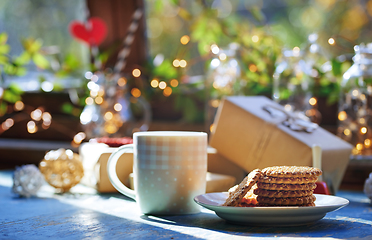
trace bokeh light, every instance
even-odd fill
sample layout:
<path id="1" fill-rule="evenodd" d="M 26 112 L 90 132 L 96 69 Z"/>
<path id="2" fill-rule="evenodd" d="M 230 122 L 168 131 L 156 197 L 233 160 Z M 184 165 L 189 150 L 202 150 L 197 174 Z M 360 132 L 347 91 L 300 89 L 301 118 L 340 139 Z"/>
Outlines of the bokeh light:
<path id="1" fill-rule="evenodd" d="M 363 150 L 364 147 L 363 144 L 359 143 L 357 144 L 356 145 L 356 149 L 359 151 Z"/>
<path id="2" fill-rule="evenodd" d="M 259 37 L 257 35 L 253 35 L 255 36 L 252 36 L 252 41 L 256 43 L 257 42 L 259 41 Z"/>
<path id="3" fill-rule="evenodd" d="M 258 69 L 256 65 L 254 64 L 250 64 L 249 66 L 249 70 L 252 72 L 256 72 Z"/>
<path id="4" fill-rule="evenodd" d="M 94 74 L 94 75 L 91 76 L 90 80 L 94 82 L 97 82 L 99 78 L 98 76 Z"/>
<path id="5" fill-rule="evenodd" d="M 330 45 L 334 45 L 335 44 L 335 40 L 333 38 L 329 38 L 328 41 L 328 42 Z"/>
<path id="6" fill-rule="evenodd" d="M 218 54 L 220 50 L 218 46 L 216 44 L 212 44 L 210 48 L 211 52 L 214 54 Z"/>
<path id="7" fill-rule="evenodd" d="M 132 75 L 135 77 L 140 77 L 141 75 L 141 71 L 140 70 L 136 68 L 136 70 L 135 68 L 132 72 Z"/>
<path id="8" fill-rule="evenodd" d="M 189 43 L 190 39 L 191 38 L 187 35 L 183 35 L 185 36 L 182 36 L 180 40 L 181 44 L 185 45 Z"/>
<path id="9" fill-rule="evenodd" d="M 52 83 L 48 81 L 45 81 L 41 83 L 41 89 L 46 92 L 50 92 L 52 91 L 54 87 L 53 83 Z"/>
<path id="10" fill-rule="evenodd" d="M 37 127 L 35 122 L 33 121 L 29 121 L 27 124 L 27 131 L 30 133 L 36 133 L 37 131 Z"/>
<path id="11" fill-rule="evenodd" d="M 42 115 L 42 120 L 45 122 L 51 122 L 52 118 L 51 114 L 48 112 L 44 112 Z"/>
<path id="12" fill-rule="evenodd" d="M 1 126 L 4 131 L 7 130 L 14 125 L 14 120 L 11 118 L 6 119 L 4 122 L 3 122 Z"/>
<path id="13" fill-rule="evenodd" d="M 94 99 L 92 97 L 88 97 L 85 99 L 85 103 L 88 105 L 92 105 L 94 103 Z"/>
<path id="14" fill-rule="evenodd" d="M 84 132 L 80 132 L 78 133 L 74 136 L 73 140 L 75 144 L 79 144 L 86 138 L 86 134 Z"/>
<path id="15" fill-rule="evenodd" d="M 153 79 L 150 83 L 150 85 L 154 88 L 158 87 L 159 83 L 160 82 L 156 79 Z"/>
<path id="16" fill-rule="evenodd" d="M 173 64 L 174 67 L 179 67 L 180 65 L 180 60 L 178 59 L 174 59 Z"/>
<path id="17" fill-rule="evenodd" d="M 344 131 L 343 132 L 345 136 L 349 136 L 351 133 L 350 129 L 344 129 Z"/>
<path id="18" fill-rule="evenodd" d="M 313 106 L 317 104 L 317 99 L 313 97 L 309 99 L 309 104 Z"/>
<path id="19" fill-rule="evenodd" d="M 108 111 L 109 112 L 107 112 L 104 114 L 104 118 L 106 121 L 110 121 L 113 117 L 113 113 Z"/>
<path id="20" fill-rule="evenodd" d="M 361 135 L 362 134 L 366 134 L 367 132 L 367 128 L 366 127 L 362 127 L 360 130 Z"/>
<path id="21" fill-rule="evenodd" d="M 345 111 L 341 111 L 340 113 L 339 111 L 338 118 L 340 121 L 343 121 L 347 119 L 347 113 Z"/>
<path id="22" fill-rule="evenodd" d="M 33 120 L 38 121 L 40 121 L 42 116 L 43 111 L 42 113 L 41 109 L 35 109 L 35 110 L 31 112 L 30 116 Z"/>
<path id="23" fill-rule="evenodd" d="M 114 106 L 114 110 L 118 112 L 122 110 L 123 107 L 122 106 L 120 103 L 116 103 Z"/>
<path id="24" fill-rule="evenodd" d="M 141 96 L 141 91 L 137 88 L 133 88 L 131 91 L 132 96 L 137 98 Z"/>
<path id="25" fill-rule="evenodd" d="M 101 105 L 104 101 L 103 97 L 99 96 L 97 96 L 94 100 L 96 104 L 100 105 L 100 103 Z"/>
<path id="26" fill-rule="evenodd" d="M 163 95 L 166 97 L 170 96 L 172 93 L 172 88 L 170 87 L 166 87 L 163 91 Z"/>
<path id="27" fill-rule="evenodd" d="M 214 108 L 218 108 L 219 104 L 220 104 L 220 100 L 218 99 L 214 99 L 209 102 L 210 106 L 212 106 Z"/>
<path id="28" fill-rule="evenodd" d="M 170 81 L 170 85 L 173 87 L 177 87 L 179 83 L 177 79 L 173 79 Z"/>
<path id="29" fill-rule="evenodd" d="M 167 86 L 166 82 L 162 81 L 159 83 L 159 88 L 161 89 L 165 89 Z"/>
<path id="30" fill-rule="evenodd" d="M 364 144 L 366 147 L 370 147 L 371 145 L 371 140 L 370 139 L 366 139 L 364 140 Z"/>
<path id="31" fill-rule="evenodd" d="M 225 53 L 221 53 L 219 56 L 219 58 L 222 62 L 223 61 L 227 59 L 227 55 Z"/>
<path id="32" fill-rule="evenodd" d="M 84 74 L 84 75 L 86 79 L 90 80 L 92 78 L 93 74 L 92 72 L 88 71 Z"/>
<path id="33" fill-rule="evenodd" d="M 186 60 L 183 59 L 179 61 L 179 65 L 181 68 L 185 68 L 187 65 L 187 64 Z"/>
<path id="34" fill-rule="evenodd" d="M 299 56 L 300 54 L 300 48 L 296 46 L 297 47 L 295 47 L 292 49 L 294 57 L 295 56 Z"/>
<path id="35" fill-rule="evenodd" d="M 117 82 L 118 86 L 122 87 L 126 85 L 127 81 L 127 79 L 123 77 L 122 77 L 120 78 L 119 78 Z"/>
<path id="36" fill-rule="evenodd" d="M 16 103 L 15 101 L 14 108 L 16 111 L 22 111 L 23 110 L 25 105 L 24 104 L 22 101 L 17 101 Z"/>

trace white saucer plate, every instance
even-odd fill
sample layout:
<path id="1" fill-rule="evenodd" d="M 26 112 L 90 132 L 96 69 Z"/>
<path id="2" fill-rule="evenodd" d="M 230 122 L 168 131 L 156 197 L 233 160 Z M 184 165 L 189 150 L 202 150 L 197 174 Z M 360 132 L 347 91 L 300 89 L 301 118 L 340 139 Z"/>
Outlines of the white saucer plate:
<path id="1" fill-rule="evenodd" d="M 321 219 L 329 212 L 335 211 L 348 205 L 349 201 L 344 198 L 330 195 L 314 194 L 316 198 L 315 206 L 307 207 L 298 207 L 294 206 L 284 207 L 231 207 L 221 206 L 225 201 L 228 195 L 228 192 L 219 192 L 215 193 L 209 193 L 200 195 L 195 197 L 194 201 L 198 204 L 208 209 L 213 211 L 221 218 L 229 222 L 242 225 L 263 226 L 292 226 L 310 224 L 315 222 Z"/>

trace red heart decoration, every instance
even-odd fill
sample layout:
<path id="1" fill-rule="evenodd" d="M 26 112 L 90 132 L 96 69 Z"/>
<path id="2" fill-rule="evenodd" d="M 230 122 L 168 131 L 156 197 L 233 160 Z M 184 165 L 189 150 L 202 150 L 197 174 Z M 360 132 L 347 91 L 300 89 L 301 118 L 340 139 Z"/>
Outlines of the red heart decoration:
<path id="1" fill-rule="evenodd" d="M 107 34 L 107 28 L 105 22 L 99 18 L 95 17 L 89 18 L 86 24 L 76 21 L 72 21 L 70 25 L 70 31 L 73 37 L 85 42 L 91 46 L 93 45 L 97 46 L 102 43 L 105 38 Z"/>

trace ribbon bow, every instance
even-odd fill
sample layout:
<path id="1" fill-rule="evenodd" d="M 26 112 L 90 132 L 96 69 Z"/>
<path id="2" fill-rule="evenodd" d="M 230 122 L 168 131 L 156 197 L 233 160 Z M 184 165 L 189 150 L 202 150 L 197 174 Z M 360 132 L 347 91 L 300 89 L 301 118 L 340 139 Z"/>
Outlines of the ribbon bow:
<path id="1" fill-rule="evenodd" d="M 267 105 L 262 108 L 269 113 L 273 118 L 278 119 L 282 119 L 281 122 L 283 125 L 288 127 L 292 130 L 297 131 L 304 131 L 308 133 L 311 133 L 318 128 L 318 124 L 310 122 L 302 113 L 299 113 L 295 114 L 276 107 Z"/>

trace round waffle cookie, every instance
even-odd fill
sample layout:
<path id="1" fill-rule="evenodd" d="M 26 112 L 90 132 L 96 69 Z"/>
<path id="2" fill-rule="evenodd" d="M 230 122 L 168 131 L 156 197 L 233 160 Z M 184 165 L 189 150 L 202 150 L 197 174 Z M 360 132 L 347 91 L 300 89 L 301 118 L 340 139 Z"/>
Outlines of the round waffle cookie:
<path id="1" fill-rule="evenodd" d="M 295 184 L 299 184 L 316 182 L 318 178 L 318 176 L 314 175 L 315 176 L 305 177 L 279 177 L 265 176 L 260 179 L 260 182 L 269 183 L 274 183 Z"/>
<path id="2" fill-rule="evenodd" d="M 309 196 L 313 194 L 313 190 L 303 190 L 285 191 L 269 190 L 257 188 L 254 190 L 254 194 L 259 195 L 257 196 L 268 197 L 282 198 L 285 197 L 285 198 L 292 197 L 300 197 Z"/>
<path id="3" fill-rule="evenodd" d="M 278 184 L 274 183 L 270 183 L 258 182 L 257 185 L 259 189 L 274 190 L 278 191 L 279 190 L 291 191 L 302 190 L 313 190 L 317 187 L 316 183 L 312 183 L 296 184 L 285 184 L 280 183 Z"/>
<path id="4" fill-rule="evenodd" d="M 273 167 L 268 167 L 263 169 L 262 172 L 264 176 L 274 177 L 289 178 L 293 177 L 294 178 L 303 177 L 307 177 L 307 178 L 315 176 L 317 177 L 321 175 L 322 173 L 321 169 L 311 167 L 303 166 L 275 166 Z"/>
<path id="5" fill-rule="evenodd" d="M 307 205 L 311 204 L 315 202 L 316 198 L 314 195 L 309 195 L 311 196 L 299 197 L 277 198 L 273 198 L 260 196 L 257 196 L 257 200 L 259 205 L 262 206 L 300 206 Z"/>
<path id="6" fill-rule="evenodd" d="M 260 170 L 259 169 L 255 169 L 248 174 L 239 185 L 230 191 L 229 190 L 229 195 L 225 202 L 222 206 L 239 206 L 240 203 L 242 199 L 253 186 L 261 178 L 262 174 Z"/>

